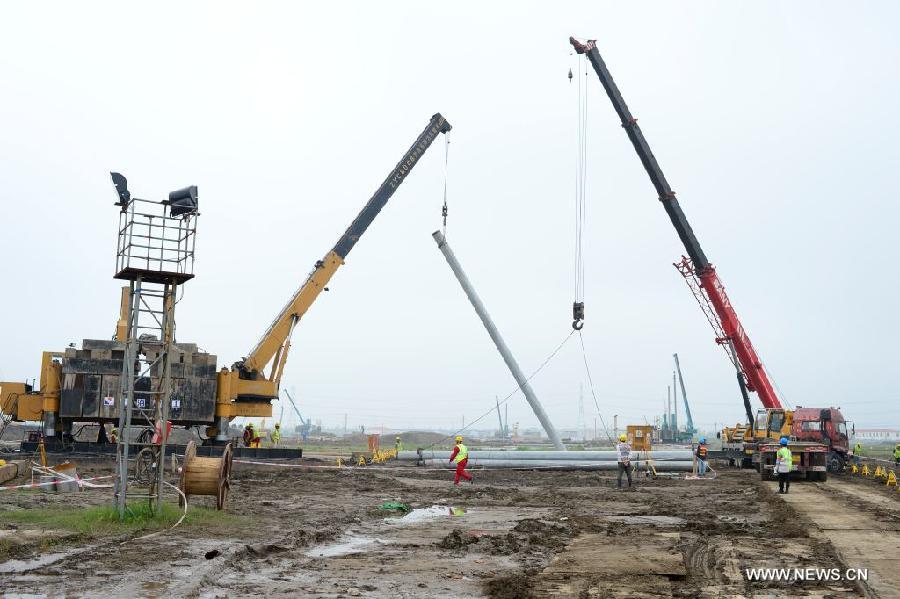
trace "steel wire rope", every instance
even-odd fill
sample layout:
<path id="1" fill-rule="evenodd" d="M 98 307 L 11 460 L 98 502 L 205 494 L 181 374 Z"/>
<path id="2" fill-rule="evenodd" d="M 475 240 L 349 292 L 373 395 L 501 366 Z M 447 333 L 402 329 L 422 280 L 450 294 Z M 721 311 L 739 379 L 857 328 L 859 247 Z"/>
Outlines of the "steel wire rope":
<path id="1" fill-rule="evenodd" d="M 446 440 L 452 438 L 469 429 L 475 424 L 490 415 L 496 410 L 497 406 L 495 405 L 479 417 L 454 432 L 439 439 L 423 448 L 422 451 L 431 450 L 433 460 L 434 446 Z M 525 383 L 529 382 L 551 361 L 574 334 L 576 330 L 572 329 L 566 336 L 547 357 L 536 370 L 535 370 L 526 378 Z M 518 385 L 515 389 L 503 398 L 497 405 L 503 405 L 517 393 L 521 390 L 523 385 Z"/>
<path id="2" fill-rule="evenodd" d="M 442 233 L 446 238 L 448 207 L 447 200 L 448 178 L 449 144 L 450 146 L 449 132 L 444 133 L 445 141 L 445 157 L 443 177 L 443 195 L 442 218 L 443 219 L 442 226 Z"/>
<path id="3" fill-rule="evenodd" d="M 605 434 L 610 441 L 614 442 L 612 437 L 609 433 L 609 430 L 600 412 L 599 403 L 597 399 L 586 355 L 586 351 L 583 340 L 583 336 L 579 330 L 579 338 L 582 350 L 582 355 L 588 379 L 592 397 L 597 411 L 597 415 L 603 428 Z"/>

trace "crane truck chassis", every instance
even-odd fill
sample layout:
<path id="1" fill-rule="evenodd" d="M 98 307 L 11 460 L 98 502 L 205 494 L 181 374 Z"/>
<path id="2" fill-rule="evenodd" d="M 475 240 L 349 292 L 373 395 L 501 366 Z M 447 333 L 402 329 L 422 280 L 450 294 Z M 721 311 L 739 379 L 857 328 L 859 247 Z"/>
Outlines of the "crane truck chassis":
<path id="1" fill-rule="evenodd" d="M 217 369 L 217 356 L 201 351 L 192 343 L 175 343 L 177 356 L 171 366 L 173 388 L 169 413 L 171 424 L 186 427 L 205 427 L 206 439 L 210 444 L 228 442 L 228 424 L 234 417 L 271 417 L 271 401 L 278 397 L 280 382 L 290 346 L 290 337 L 299 320 L 320 294 L 363 234 L 437 137 L 450 131 L 452 127 L 439 112 L 432 116 L 428 124 L 325 257 L 317 261 L 305 281 L 287 303 L 249 354 L 230 368 Z M 116 423 L 123 408 L 118 386 L 124 357 L 129 288 L 123 288 L 117 334 L 112 340 L 84 339 L 81 349 L 70 347 L 61 352 L 45 351 L 42 355 L 39 386 L 21 382 L 0 382 L 0 430 L 9 421 L 42 422 L 42 433 L 50 446 L 53 441 L 71 442 L 74 423 Z M 151 369 L 148 375 L 138 379 L 133 400 L 137 423 L 151 427 L 150 416 L 154 411 L 154 393 L 159 387 L 159 372 Z M 159 339 L 141 339 L 138 352 L 153 362 L 153 356 L 162 350 Z M 98 441 L 105 440 L 103 426 Z"/>

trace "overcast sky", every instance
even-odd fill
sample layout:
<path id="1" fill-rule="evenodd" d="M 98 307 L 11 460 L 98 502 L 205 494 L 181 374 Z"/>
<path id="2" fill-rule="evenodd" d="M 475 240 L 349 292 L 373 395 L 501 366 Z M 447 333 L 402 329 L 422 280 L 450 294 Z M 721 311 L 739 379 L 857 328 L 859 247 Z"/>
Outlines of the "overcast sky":
<path id="1" fill-rule="evenodd" d="M 172 189 L 198 184 L 201 205 L 195 274 L 177 311 L 179 341 L 196 342 L 227 366 L 247 353 L 316 260 L 325 254 L 436 111 L 450 120 L 448 239 L 525 372 L 532 372 L 570 331 L 573 278 L 573 229 L 577 86 L 565 76 L 579 67 L 567 36 L 598 39 L 598 46 L 783 396 L 794 406 L 839 406 L 859 426 L 898 426 L 898 205 L 899 5 L 894 2 L 678 2 L 535 4 L 518 2 L 167 3 L 6 3 L 0 13 L 0 231 L 0 381 L 39 376 L 40 352 L 114 334 L 120 282 L 112 280 L 118 213 L 108 171 L 124 172 L 135 196 L 162 199 Z M 282 386 L 295 389 L 304 414 L 331 424 L 401 427 L 450 427 L 481 415 L 516 385 L 430 236 L 440 225 L 444 164 L 444 143 L 439 139 L 400 188 L 296 330 Z M 732 368 L 673 263 L 684 251 L 593 72 L 588 72 L 588 179 L 585 253 L 587 319 L 583 334 L 601 413 L 622 423 L 649 421 L 662 411 L 676 351 L 681 359 L 694 418 L 703 427 L 744 418 Z M 588 423 L 596 416 L 577 337 L 572 337 L 532 384 L 558 428 L 576 425 L 581 383 Z M 523 397 L 510 399 L 510 423 L 538 424 Z"/>

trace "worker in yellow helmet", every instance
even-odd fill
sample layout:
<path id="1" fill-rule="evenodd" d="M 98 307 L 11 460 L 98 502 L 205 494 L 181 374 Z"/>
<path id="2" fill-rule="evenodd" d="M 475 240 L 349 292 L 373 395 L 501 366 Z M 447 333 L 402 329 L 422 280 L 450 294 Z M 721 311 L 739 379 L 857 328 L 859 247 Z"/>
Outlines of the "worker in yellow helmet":
<path id="1" fill-rule="evenodd" d="M 900 443 L 897 443 L 893 452 L 893 457 L 895 461 L 895 468 L 900 468 Z"/>
<path id="2" fill-rule="evenodd" d="M 398 454 L 402 450 L 403 446 L 402 443 L 401 438 L 399 435 L 395 437 L 395 449 Z"/>
<path id="3" fill-rule="evenodd" d="M 450 463 L 456 463 L 455 480 L 454 484 L 459 485 L 460 477 L 472 483 L 474 482 L 472 476 L 465 471 L 468 459 L 468 448 L 464 445 L 462 436 L 456 436 L 455 441 L 455 446 L 450 457 Z"/>
<path id="4" fill-rule="evenodd" d="M 276 423 L 274 430 L 271 435 L 272 447 L 278 447 L 280 443 L 281 438 L 280 423 Z"/>
<path id="5" fill-rule="evenodd" d="M 617 488 L 622 488 L 622 482 L 623 474 L 627 475 L 628 485 L 629 489 L 632 485 L 632 480 L 630 459 L 631 447 L 625 434 L 621 434 L 616 447 L 618 467 Z"/>

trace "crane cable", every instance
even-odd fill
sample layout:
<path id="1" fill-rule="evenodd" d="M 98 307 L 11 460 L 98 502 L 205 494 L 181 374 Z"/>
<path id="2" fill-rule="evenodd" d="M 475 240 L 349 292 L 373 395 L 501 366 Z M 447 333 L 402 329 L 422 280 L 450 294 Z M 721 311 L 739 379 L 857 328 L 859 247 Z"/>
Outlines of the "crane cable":
<path id="1" fill-rule="evenodd" d="M 442 216 L 443 223 L 442 226 L 442 233 L 446 238 L 447 220 L 448 213 L 447 194 L 448 166 L 449 148 L 450 141 L 449 140 L 449 132 L 444 134 L 445 142 L 445 152 L 444 175 L 443 197 Z"/>
<path id="2" fill-rule="evenodd" d="M 583 359 L 586 372 L 592 397 L 597 411 L 597 415 L 603 428 L 605 434 L 610 441 L 614 442 L 614 438 L 610 435 L 609 430 L 602 416 L 600 409 L 598 400 L 596 395 L 590 370 L 588 364 L 588 360 L 586 354 L 586 349 L 584 343 L 582 334 L 579 329 L 579 339 L 581 346 Z"/>
<path id="3" fill-rule="evenodd" d="M 576 92 L 577 118 L 576 134 L 577 144 L 575 172 L 575 226 L 574 271 L 573 329 L 580 331 L 584 323 L 584 270 L 583 237 L 585 217 L 586 167 L 587 143 L 587 85 L 583 85 L 582 81 L 587 74 L 583 67 L 583 61 L 577 60 L 578 79 Z M 571 68 L 569 74 L 570 84 L 573 77 Z"/>
<path id="4" fill-rule="evenodd" d="M 433 451 L 434 447 L 449 439 L 453 438 L 471 428 L 480 421 L 493 413 L 497 407 L 504 405 L 522 390 L 524 385 L 519 385 L 504 397 L 504 399 L 495 402 L 496 406 L 492 406 L 489 410 L 479 416 L 472 421 L 450 434 L 445 436 L 422 448 L 423 451 L 429 450 Z M 576 331 L 572 330 L 565 337 L 534 371 L 525 379 L 525 383 L 529 383 L 535 377 L 547 366 L 572 337 Z"/>

